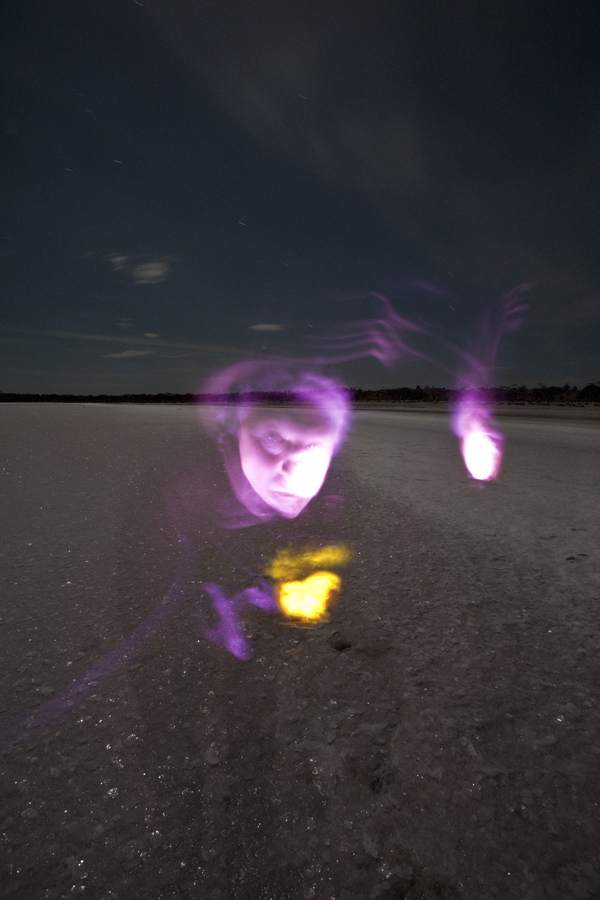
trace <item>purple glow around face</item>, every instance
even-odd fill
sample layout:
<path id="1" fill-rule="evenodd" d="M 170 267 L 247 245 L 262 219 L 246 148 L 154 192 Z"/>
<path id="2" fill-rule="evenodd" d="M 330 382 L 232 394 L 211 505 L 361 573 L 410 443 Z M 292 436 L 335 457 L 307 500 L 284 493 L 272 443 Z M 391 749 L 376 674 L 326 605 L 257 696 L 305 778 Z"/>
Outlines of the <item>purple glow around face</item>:
<path id="1" fill-rule="evenodd" d="M 261 503 L 288 519 L 296 518 L 321 489 L 332 458 L 345 439 L 350 420 L 350 402 L 347 390 L 342 384 L 313 368 L 274 361 L 263 361 L 237 364 L 217 374 L 205 386 L 202 398 L 206 405 L 200 409 L 204 423 L 220 445 L 230 483 L 236 497 L 251 513 L 261 514 Z"/>
<path id="2" fill-rule="evenodd" d="M 291 410 L 287 413 L 261 407 L 254 407 L 244 419 L 239 432 L 239 449 L 242 471 L 253 489 L 266 504 L 286 518 L 296 518 L 320 489 L 325 479 L 334 449 L 336 436 L 329 423 L 315 410 L 307 409 Z"/>

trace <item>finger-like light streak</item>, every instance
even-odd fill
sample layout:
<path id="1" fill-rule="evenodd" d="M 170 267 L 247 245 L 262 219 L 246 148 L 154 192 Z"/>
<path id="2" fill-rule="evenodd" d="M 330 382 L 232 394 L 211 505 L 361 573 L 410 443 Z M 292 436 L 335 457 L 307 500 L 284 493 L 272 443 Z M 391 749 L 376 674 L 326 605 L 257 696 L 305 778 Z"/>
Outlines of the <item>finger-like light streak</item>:
<path id="1" fill-rule="evenodd" d="M 523 296 L 533 285 L 523 284 L 504 295 L 494 311 L 490 310 L 483 322 L 478 347 L 474 353 L 461 353 L 464 368 L 459 380 L 459 398 L 452 412 L 451 428 L 459 439 L 462 456 L 469 475 L 479 481 L 489 481 L 498 477 L 502 461 L 503 441 L 502 435 L 493 427 L 491 406 L 477 386 L 488 382 L 495 368 L 499 350 L 503 337 L 521 326 L 526 308 L 522 301 Z"/>

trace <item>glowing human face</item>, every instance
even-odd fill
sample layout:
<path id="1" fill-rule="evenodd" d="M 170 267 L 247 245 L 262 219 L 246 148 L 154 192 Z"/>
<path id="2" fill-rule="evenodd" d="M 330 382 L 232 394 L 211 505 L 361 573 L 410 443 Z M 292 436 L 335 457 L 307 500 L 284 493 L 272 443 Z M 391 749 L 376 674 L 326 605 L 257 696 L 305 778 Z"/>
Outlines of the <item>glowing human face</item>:
<path id="1" fill-rule="evenodd" d="M 295 410 L 282 413 L 272 410 L 258 409 L 252 411 L 241 427 L 239 433 L 239 450 L 242 469 L 249 483 L 261 499 L 286 518 L 295 519 L 319 490 L 325 479 L 334 449 L 336 434 L 322 414 L 314 410 Z"/>

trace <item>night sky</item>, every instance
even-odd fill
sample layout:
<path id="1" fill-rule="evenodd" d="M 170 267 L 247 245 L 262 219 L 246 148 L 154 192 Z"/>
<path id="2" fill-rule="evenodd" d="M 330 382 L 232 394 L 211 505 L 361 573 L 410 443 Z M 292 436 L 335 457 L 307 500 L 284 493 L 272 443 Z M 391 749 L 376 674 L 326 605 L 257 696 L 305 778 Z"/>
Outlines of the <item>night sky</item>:
<path id="1" fill-rule="evenodd" d="M 450 369 L 454 366 L 438 338 L 472 348 L 482 319 L 504 292 L 529 282 L 527 320 L 504 343 L 489 384 L 585 384 L 600 378 L 600 18 L 597 2 L 342 0 L 62 0 L 58 3 L 16 0 L 3 5 L 0 33 L 2 75 L 0 391 L 102 393 L 193 391 L 213 369 L 250 356 L 315 353 L 312 340 L 348 322 L 377 315 L 369 292 L 385 293 L 400 314 L 425 328 L 420 346 Z M 452 373 L 409 356 L 390 371 L 370 358 L 337 369 L 354 387 L 454 386 Z"/>

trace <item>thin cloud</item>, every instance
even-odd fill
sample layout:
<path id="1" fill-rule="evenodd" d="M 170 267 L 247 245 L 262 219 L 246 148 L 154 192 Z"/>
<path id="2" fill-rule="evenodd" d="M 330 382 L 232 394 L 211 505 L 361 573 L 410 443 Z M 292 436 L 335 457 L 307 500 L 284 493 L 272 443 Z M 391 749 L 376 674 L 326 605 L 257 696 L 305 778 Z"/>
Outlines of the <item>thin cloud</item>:
<path id="1" fill-rule="evenodd" d="M 128 358 L 141 357 L 154 354 L 155 351 L 151 350 L 135 350 L 131 349 L 120 353 L 104 354 L 102 358 Z"/>
<path id="2" fill-rule="evenodd" d="M 159 257 L 154 259 L 132 258 L 122 253 L 107 255 L 107 259 L 114 272 L 128 271 L 135 284 L 156 284 L 166 281 L 170 274 L 172 257 Z"/>
<path id="3" fill-rule="evenodd" d="M 107 257 L 110 264 L 114 271 L 121 271 L 127 269 L 128 259 L 127 255 L 117 254 L 112 254 Z"/>
<path id="4" fill-rule="evenodd" d="M 262 324 L 258 324 L 249 326 L 249 330 L 259 331 L 266 332 L 275 332 L 283 330 L 284 328 L 283 324 L 267 323 Z"/>
<path id="5" fill-rule="evenodd" d="M 131 273 L 136 284 L 154 284 L 166 281 L 170 271 L 170 266 L 165 260 L 146 263 L 135 266 L 131 269 Z"/>
<path id="6" fill-rule="evenodd" d="M 0 331 L 10 334 L 44 338 L 51 338 L 67 340 L 77 340 L 134 345 L 156 348 L 161 347 L 195 350 L 198 354 L 235 355 L 243 357 L 252 357 L 254 354 L 236 347 L 214 345 L 199 343 L 152 339 L 145 337 L 135 337 L 123 335 L 110 335 L 82 333 L 58 330 L 25 329 L 0 327 Z"/>

